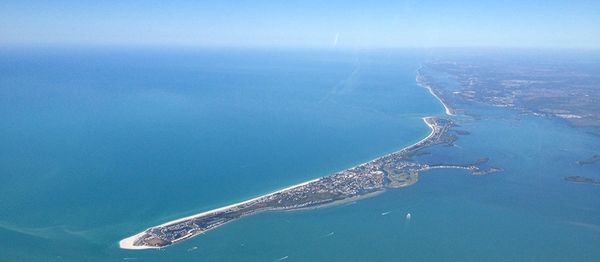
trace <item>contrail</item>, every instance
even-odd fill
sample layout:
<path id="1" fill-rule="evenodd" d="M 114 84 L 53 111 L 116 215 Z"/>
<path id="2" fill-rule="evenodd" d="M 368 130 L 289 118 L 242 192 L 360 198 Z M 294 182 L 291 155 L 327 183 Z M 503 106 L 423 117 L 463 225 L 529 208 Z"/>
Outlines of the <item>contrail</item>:
<path id="1" fill-rule="evenodd" d="M 339 35 L 340 35 L 338 31 L 335 35 L 333 43 L 333 46 L 336 47 L 339 39 Z"/>

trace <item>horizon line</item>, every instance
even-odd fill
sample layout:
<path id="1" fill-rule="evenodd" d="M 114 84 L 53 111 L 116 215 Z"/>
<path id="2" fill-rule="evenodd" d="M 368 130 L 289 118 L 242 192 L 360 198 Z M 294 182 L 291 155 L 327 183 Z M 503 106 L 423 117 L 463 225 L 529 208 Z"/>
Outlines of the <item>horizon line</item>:
<path id="1" fill-rule="evenodd" d="M 34 50 L 47 49 L 51 50 L 70 49 L 74 49 L 83 50 L 88 49 L 109 50 L 114 49 L 137 50 L 268 50 L 310 50 L 333 51 L 350 51 L 405 50 L 422 50 L 426 51 L 445 50 L 479 50 L 483 51 L 488 50 L 518 50 L 529 51 L 534 50 L 541 51 L 560 50 L 583 51 L 600 51 L 600 46 L 508 46 L 486 45 L 466 45 L 412 46 L 337 46 L 307 46 L 249 45 L 164 45 L 157 44 L 155 45 L 115 44 L 0 44 L 0 50 Z"/>

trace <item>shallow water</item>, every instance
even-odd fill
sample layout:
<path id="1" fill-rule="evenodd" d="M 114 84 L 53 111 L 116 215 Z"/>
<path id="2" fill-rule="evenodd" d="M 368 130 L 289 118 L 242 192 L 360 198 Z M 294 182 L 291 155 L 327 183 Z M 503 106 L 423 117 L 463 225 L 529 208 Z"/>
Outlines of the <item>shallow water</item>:
<path id="1" fill-rule="evenodd" d="M 0 177 L 0 242 L 0 260 L 55 261 L 120 261 L 134 258 L 141 261 L 293 261 L 438 260 L 493 261 L 522 260 L 547 261 L 595 261 L 600 255 L 600 187 L 567 183 L 561 177 L 573 174 L 597 174 L 600 165 L 580 167 L 575 161 L 589 156 L 600 146 L 597 138 L 554 120 L 523 116 L 508 111 L 470 104 L 468 110 L 491 117 L 478 120 L 465 116 L 456 116 L 459 127 L 472 133 L 459 139 L 456 148 L 435 147 L 427 150 L 441 160 L 467 162 L 485 157 L 506 171 L 477 178 L 460 171 L 437 170 L 422 175 L 416 185 L 346 205 L 309 211 L 266 213 L 244 218 L 177 245 L 161 250 L 131 251 L 118 249 L 118 240 L 156 224 L 242 200 L 365 162 L 420 140 L 430 132 L 420 117 L 443 114 L 443 106 L 415 81 L 416 71 L 427 56 L 413 52 L 350 52 L 238 50 L 173 51 L 61 50 L 23 50 L 0 53 Z M 404 216 L 410 212 L 413 218 L 408 222 Z"/>

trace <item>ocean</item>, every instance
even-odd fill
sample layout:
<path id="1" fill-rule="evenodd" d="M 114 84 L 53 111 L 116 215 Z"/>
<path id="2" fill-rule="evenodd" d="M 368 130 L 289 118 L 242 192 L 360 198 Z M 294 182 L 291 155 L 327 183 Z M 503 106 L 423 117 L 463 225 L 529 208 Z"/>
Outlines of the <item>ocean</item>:
<path id="1" fill-rule="evenodd" d="M 419 50 L 352 51 L 227 49 L 177 50 L 57 49 L 0 50 L 0 261 L 443 261 L 597 261 L 600 255 L 600 186 L 565 183 L 563 176 L 575 174 L 598 174 L 600 164 L 581 167 L 574 162 L 599 152 L 600 139 L 557 120 L 523 115 L 504 109 L 473 105 L 468 110 L 488 117 L 480 119 L 457 115 L 456 122 L 471 134 L 460 137 L 453 155 L 443 148 L 431 148 L 429 157 L 466 162 L 489 156 L 491 164 L 502 167 L 505 171 L 476 178 L 458 170 L 437 170 L 422 174 L 415 185 L 349 204 L 315 210 L 259 214 L 241 219 L 166 249 L 135 251 L 118 249 L 118 241 L 154 225 L 243 200 L 338 171 L 403 148 L 425 137 L 430 131 L 420 118 L 445 115 L 443 105 L 415 81 L 416 72 L 429 55 Z"/>

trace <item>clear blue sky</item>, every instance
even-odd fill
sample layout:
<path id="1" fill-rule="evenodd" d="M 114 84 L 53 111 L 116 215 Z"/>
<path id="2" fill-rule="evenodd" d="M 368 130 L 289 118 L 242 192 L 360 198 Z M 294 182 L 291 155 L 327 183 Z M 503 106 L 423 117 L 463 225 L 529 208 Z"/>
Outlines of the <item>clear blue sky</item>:
<path id="1" fill-rule="evenodd" d="M 600 0 L 590 1 L 526 1 L 340 1 L 179 1 L 86 1 L 55 1 L 1 0 L 0 5 L 0 46 L 42 46 L 46 45 L 105 46 L 200 46 L 227 47 L 322 47 L 357 48 L 420 47 L 501 47 L 600 48 Z"/>

